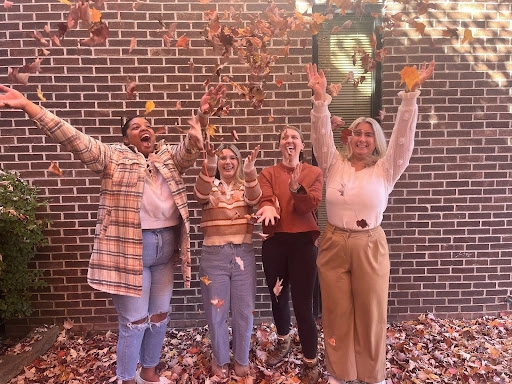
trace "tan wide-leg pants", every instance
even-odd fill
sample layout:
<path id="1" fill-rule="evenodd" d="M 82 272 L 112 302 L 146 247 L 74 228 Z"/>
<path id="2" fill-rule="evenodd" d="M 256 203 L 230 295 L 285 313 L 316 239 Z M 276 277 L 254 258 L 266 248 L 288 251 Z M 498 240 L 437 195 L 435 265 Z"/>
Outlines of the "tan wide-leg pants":
<path id="1" fill-rule="evenodd" d="M 384 231 L 381 227 L 360 231 L 341 230 L 328 223 L 321 240 L 317 262 L 322 299 L 322 319 L 325 341 L 326 366 L 330 375 L 340 380 L 352 381 L 356 379 L 370 383 L 377 383 L 385 379 L 387 307 L 390 267 L 388 246 Z"/>

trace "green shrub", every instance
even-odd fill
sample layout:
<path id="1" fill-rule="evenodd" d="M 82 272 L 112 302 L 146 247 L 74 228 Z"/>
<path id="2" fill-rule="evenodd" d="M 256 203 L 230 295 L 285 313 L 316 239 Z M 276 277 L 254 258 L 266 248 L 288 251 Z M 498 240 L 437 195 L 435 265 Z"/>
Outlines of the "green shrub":
<path id="1" fill-rule="evenodd" d="M 44 245 L 46 241 L 43 231 L 47 224 L 46 219 L 41 220 L 36 218 L 36 210 L 47 203 L 38 201 L 37 188 L 31 186 L 19 177 L 16 173 L 0 170 L 0 323 L 8 319 L 30 315 L 33 311 L 30 299 L 32 290 L 44 286 L 45 282 L 41 280 L 42 271 L 29 269 L 28 265 L 30 260 L 34 258 L 37 247 Z"/>

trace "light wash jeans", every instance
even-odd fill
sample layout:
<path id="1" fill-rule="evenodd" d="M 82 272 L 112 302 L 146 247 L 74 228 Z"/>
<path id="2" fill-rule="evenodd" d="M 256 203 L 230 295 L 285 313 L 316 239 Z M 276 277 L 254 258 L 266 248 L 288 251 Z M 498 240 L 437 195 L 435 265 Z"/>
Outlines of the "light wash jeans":
<path id="1" fill-rule="evenodd" d="M 203 246 L 200 264 L 199 277 L 208 277 L 209 284 L 204 283 L 206 279 L 202 279 L 201 288 L 204 310 L 208 323 L 214 361 L 221 366 L 230 362 L 230 343 L 228 323 L 228 316 L 231 308 L 232 320 L 233 353 L 236 361 L 241 365 L 248 365 L 250 345 L 253 323 L 253 312 L 255 303 L 256 285 L 256 267 L 253 244 L 243 244 L 237 245 L 230 243 L 222 246 Z"/>
<path id="2" fill-rule="evenodd" d="M 164 228 L 153 230 L 143 230 L 143 252 L 142 256 L 143 266 L 143 282 L 142 297 L 137 297 L 118 295 L 113 295 L 112 299 L 118 314 L 119 328 L 119 336 L 117 346 L 117 377 L 121 380 L 130 380 L 135 377 L 138 361 L 144 367 L 155 367 L 159 362 L 163 343 L 169 319 L 170 304 L 173 286 L 173 268 L 172 257 L 176 243 L 175 228 Z M 150 321 L 151 315 L 167 313 L 165 320 L 155 323 Z M 145 321 L 140 324 L 132 324 L 142 319 Z"/>

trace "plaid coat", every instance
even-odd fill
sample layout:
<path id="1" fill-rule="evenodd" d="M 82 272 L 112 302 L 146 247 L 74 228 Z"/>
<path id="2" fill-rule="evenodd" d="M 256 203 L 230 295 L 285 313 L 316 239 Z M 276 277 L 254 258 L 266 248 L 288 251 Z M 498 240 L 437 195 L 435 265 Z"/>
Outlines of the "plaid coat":
<path id="1" fill-rule="evenodd" d="M 89 264 L 88 275 L 88 283 L 94 288 L 108 293 L 140 297 L 142 289 L 142 232 L 139 214 L 146 173 L 146 159 L 135 147 L 122 144 L 105 144 L 79 131 L 44 108 L 41 113 L 33 119 L 35 123 L 45 134 L 54 139 L 79 158 L 87 167 L 100 176 L 101 180 L 100 196 L 93 250 Z M 163 140 L 157 143 L 155 153 L 158 157 L 153 163 L 167 182 L 181 215 L 181 228 L 178 247 L 181 258 L 181 266 L 186 288 L 190 286 L 191 272 L 190 245 L 190 227 L 186 188 L 181 175 L 194 163 L 199 154 L 199 150 L 192 146 L 187 135 L 184 141 L 175 145 L 169 145 Z"/>

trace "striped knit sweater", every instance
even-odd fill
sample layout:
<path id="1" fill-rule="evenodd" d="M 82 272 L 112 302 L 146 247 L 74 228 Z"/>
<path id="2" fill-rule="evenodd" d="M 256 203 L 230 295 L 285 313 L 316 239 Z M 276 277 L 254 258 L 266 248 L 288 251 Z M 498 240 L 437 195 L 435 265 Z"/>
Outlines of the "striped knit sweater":
<path id="1" fill-rule="evenodd" d="M 229 186 L 212 176 L 216 173 L 216 165 L 205 162 L 194 186 L 194 194 L 196 198 L 203 206 L 203 212 L 201 222 L 201 229 L 204 235 L 203 245 L 222 245 L 230 243 L 239 244 L 252 242 L 253 223 L 250 219 L 254 206 L 258 204 L 261 196 L 261 191 L 258 181 L 255 167 L 244 171 L 244 184 L 234 182 Z"/>

